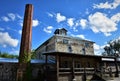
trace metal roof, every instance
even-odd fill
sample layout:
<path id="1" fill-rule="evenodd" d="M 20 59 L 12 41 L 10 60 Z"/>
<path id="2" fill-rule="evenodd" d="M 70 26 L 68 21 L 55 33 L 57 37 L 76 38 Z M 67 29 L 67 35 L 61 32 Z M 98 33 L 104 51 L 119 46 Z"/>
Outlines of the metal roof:
<path id="1" fill-rule="evenodd" d="M 70 53 L 66 52 L 44 52 L 43 55 L 53 55 L 54 56 L 58 54 L 60 56 L 74 56 L 87 57 L 100 58 L 116 58 L 113 56 L 104 56 L 92 55 L 86 55 L 82 54 L 72 53 L 68 52 Z"/>
<path id="2" fill-rule="evenodd" d="M 18 59 L 5 58 L 0 58 L 0 63 L 3 62 L 14 63 L 18 63 Z M 31 63 L 46 63 L 44 62 L 46 61 L 37 59 L 33 59 L 32 58 Z"/>

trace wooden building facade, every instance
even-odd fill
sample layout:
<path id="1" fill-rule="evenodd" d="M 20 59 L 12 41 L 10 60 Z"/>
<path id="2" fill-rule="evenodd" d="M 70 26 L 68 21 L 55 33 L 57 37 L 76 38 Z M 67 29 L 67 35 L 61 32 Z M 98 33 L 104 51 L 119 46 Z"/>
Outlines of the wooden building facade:
<path id="1" fill-rule="evenodd" d="M 96 74 L 101 77 L 105 74 L 107 73 L 111 74 L 115 73 L 116 70 L 112 71 L 112 69 L 107 71 L 106 70 L 107 67 L 111 65 L 110 64 L 111 62 L 104 60 L 103 62 L 103 59 L 112 59 L 114 62 L 116 58 L 115 57 L 99 56 L 94 55 L 94 48 L 93 46 L 94 42 L 87 40 L 79 38 L 68 36 L 67 35 L 67 30 L 63 28 L 62 29 L 58 29 L 53 33 L 56 34 L 47 40 L 35 50 L 36 52 L 36 58 L 39 59 L 45 60 L 45 65 L 43 69 L 44 73 L 44 79 L 46 79 L 46 81 L 86 81 L 88 78 L 89 80 L 94 76 L 92 75 Z M 117 69 L 115 68 L 116 64 L 116 63 L 113 62 L 112 64 L 113 64 L 112 68 Z"/>
<path id="2" fill-rule="evenodd" d="M 100 76 L 101 77 L 105 75 L 106 74 L 110 75 L 110 71 L 105 72 L 104 66 L 104 62 L 102 61 L 103 57 L 105 59 L 113 59 L 113 60 L 116 58 L 112 57 L 97 56 L 91 55 L 84 55 L 71 53 L 57 52 L 50 52 L 48 53 L 44 53 L 44 54 L 46 57 L 46 62 L 45 73 L 45 77 L 46 81 L 84 81 L 92 79 L 93 75 L 96 74 Z M 48 64 L 49 56 L 53 56 L 55 57 L 55 61 L 50 65 Z M 113 72 L 111 69 L 111 75 L 114 76 L 116 71 L 116 68 Z M 113 68 L 115 68 L 115 62 L 114 64 L 113 62 L 114 66 Z M 111 62 L 106 63 L 108 64 Z"/>

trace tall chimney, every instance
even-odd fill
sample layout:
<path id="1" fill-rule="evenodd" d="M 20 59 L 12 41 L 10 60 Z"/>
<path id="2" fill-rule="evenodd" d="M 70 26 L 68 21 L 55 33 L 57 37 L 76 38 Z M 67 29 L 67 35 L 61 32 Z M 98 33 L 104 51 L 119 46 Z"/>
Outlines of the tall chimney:
<path id="1" fill-rule="evenodd" d="M 32 22 L 33 8 L 32 4 L 26 4 L 24 16 L 23 26 L 22 31 L 21 43 L 20 47 L 19 60 L 20 63 L 25 63 L 25 57 L 28 57 L 31 51 L 31 44 L 32 30 Z"/>
<path id="2" fill-rule="evenodd" d="M 31 44 L 32 30 L 32 22 L 33 8 L 32 4 L 26 4 L 24 16 L 24 19 L 22 31 L 21 43 L 20 48 L 19 58 L 19 62 L 17 72 L 16 81 L 30 81 L 29 78 L 29 77 L 30 76 L 26 75 L 29 69 L 28 69 L 30 65 L 30 61 L 29 56 L 32 56 L 30 55 L 31 49 Z"/>

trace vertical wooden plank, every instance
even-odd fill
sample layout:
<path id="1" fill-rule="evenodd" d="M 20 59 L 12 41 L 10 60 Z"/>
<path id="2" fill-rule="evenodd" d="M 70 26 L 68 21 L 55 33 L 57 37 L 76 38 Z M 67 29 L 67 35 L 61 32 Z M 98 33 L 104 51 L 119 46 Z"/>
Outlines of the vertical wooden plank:
<path id="1" fill-rule="evenodd" d="M 74 67 L 74 57 L 72 57 L 72 80 L 75 79 Z"/>
<path id="2" fill-rule="evenodd" d="M 56 56 L 56 67 L 57 75 L 56 73 L 57 77 L 56 75 L 57 81 L 59 81 L 59 57 L 57 53 Z"/>
<path id="3" fill-rule="evenodd" d="M 117 61 L 117 57 L 114 58 L 116 71 L 115 73 L 115 77 L 119 77 L 118 65 Z"/>
<path id="4" fill-rule="evenodd" d="M 48 55 L 46 55 L 45 58 L 45 63 L 47 67 L 48 61 Z"/>
<path id="5" fill-rule="evenodd" d="M 46 81 L 47 79 L 47 75 L 48 69 L 47 71 L 48 59 L 48 55 L 46 55 L 45 58 L 45 77 L 44 75 L 45 79 Z"/>

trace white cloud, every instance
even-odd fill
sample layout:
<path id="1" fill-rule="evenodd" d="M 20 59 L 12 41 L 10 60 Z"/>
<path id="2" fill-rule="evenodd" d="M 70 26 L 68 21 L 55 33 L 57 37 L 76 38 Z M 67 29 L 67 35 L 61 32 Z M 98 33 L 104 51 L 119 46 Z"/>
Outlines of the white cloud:
<path id="1" fill-rule="evenodd" d="M 49 17 L 53 17 L 54 15 L 50 13 L 47 13 Z"/>
<path id="2" fill-rule="evenodd" d="M 71 18 L 67 19 L 68 26 L 72 27 L 74 24 L 74 18 Z"/>
<path id="3" fill-rule="evenodd" d="M 18 44 L 18 40 L 11 37 L 8 33 L 9 32 L 2 33 L 4 32 L 0 32 L 0 36 L 1 40 L 0 38 L 0 44 L 4 47 L 6 47 L 8 45 L 9 46 L 16 47 Z"/>
<path id="4" fill-rule="evenodd" d="M 5 44 L 3 44 L 3 48 L 6 48 L 8 46 Z"/>
<path id="5" fill-rule="evenodd" d="M 4 31 L 5 29 L 0 27 L 0 31 Z"/>
<path id="6" fill-rule="evenodd" d="M 104 9 L 113 9 L 117 8 L 120 4 L 120 0 L 114 0 L 113 3 L 109 3 L 107 2 L 98 4 L 94 4 L 93 7 L 93 8 Z"/>
<path id="7" fill-rule="evenodd" d="M 93 32 L 97 33 L 101 32 L 104 33 L 105 36 L 110 36 L 111 34 L 111 32 L 113 32 L 117 30 L 117 26 L 116 28 L 117 24 L 116 23 L 111 20 L 111 19 L 107 17 L 107 15 L 100 12 L 96 12 L 95 14 L 89 16 L 89 23 L 91 26 L 91 28 Z"/>
<path id="8" fill-rule="evenodd" d="M 103 46 L 97 45 L 99 44 L 94 44 L 94 51 L 95 55 L 102 55 L 102 52 L 104 51 L 103 47 L 104 49 L 104 44 Z"/>
<path id="9" fill-rule="evenodd" d="M 19 55 L 19 50 L 13 49 L 12 47 L 12 51 L 11 49 L 10 54 L 17 55 Z"/>
<path id="10" fill-rule="evenodd" d="M 47 33 L 52 33 L 53 27 L 51 26 L 49 26 L 45 28 L 44 28 L 43 32 L 44 31 Z"/>
<path id="11" fill-rule="evenodd" d="M 85 14 L 89 14 L 89 10 L 87 9 L 86 8 Z"/>
<path id="12" fill-rule="evenodd" d="M 59 23 L 66 20 L 66 17 L 62 15 L 59 13 L 57 13 L 56 16 L 56 21 Z"/>
<path id="13" fill-rule="evenodd" d="M 78 32 L 77 27 L 78 25 L 79 27 L 79 24 L 76 20 L 75 22 L 75 18 L 68 18 L 67 20 L 67 24 L 74 32 Z"/>
<path id="14" fill-rule="evenodd" d="M 18 14 L 16 14 L 17 18 L 22 19 L 24 18 Z"/>
<path id="15" fill-rule="evenodd" d="M 33 27 L 37 27 L 38 26 L 40 22 L 36 19 L 34 20 L 32 20 L 32 25 Z M 22 28 L 23 26 L 23 20 L 19 20 L 19 24 Z"/>
<path id="16" fill-rule="evenodd" d="M 77 35 L 75 36 L 80 38 L 85 39 L 85 36 L 83 35 Z"/>
<path id="17" fill-rule="evenodd" d="M 74 32 L 78 32 L 78 30 L 76 26 L 72 27 L 72 28 Z"/>
<path id="18" fill-rule="evenodd" d="M 20 30 L 17 32 L 21 35 L 22 34 L 22 30 Z"/>
<path id="19" fill-rule="evenodd" d="M 70 36 L 77 37 L 83 39 L 85 39 L 85 36 L 81 34 L 79 35 L 70 34 L 72 35 Z"/>
<path id="20" fill-rule="evenodd" d="M 120 13 L 116 13 L 118 14 L 113 15 L 111 18 L 112 21 L 117 23 L 120 22 Z"/>
<path id="21" fill-rule="evenodd" d="M 2 19 L 2 20 L 6 22 L 10 21 L 10 19 L 8 17 L 4 16 L 0 18 Z"/>
<path id="22" fill-rule="evenodd" d="M 35 27 L 39 25 L 39 21 L 36 19 L 32 21 L 32 26 Z"/>
<path id="23" fill-rule="evenodd" d="M 10 54 L 19 55 L 19 51 L 18 50 L 14 50 L 10 52 Z"/>
<path id="24" fill-rule="evenodd" d="M 7 27 L 7 29 L 12 31 L 17 32 L 17 30 L 10 27 Z"/>
<path id="25" fill-rule="evenodd" d="M 19 20 L 18 23 L 22 28 L 23 26 L 23 20 Z"/>
<path id="26" fill-rule="evenodd" d="M 80 20 L 80 24 L 83 30 L 84 29 L 85 29 L 87 25 L 87 20 L 86 19 L 82 19 Z"/>
<path id="27" fill-rule="evenodd" d="M 8 17 L 13 21 L 14 21 L 16 16 L 14 16 L 16 15 L 12 13 L 8 13 Z"/>
<path id="28" fill-rule="evenodd" d="M 7 16 L 2 16 L 1 19 L 2 20 L 6 22 L 10 21 L 14 21 L 17 17 L 19 20 L 23 20 L 23 17 L 18 14 L 10 13 L 8 13 Z"/>

